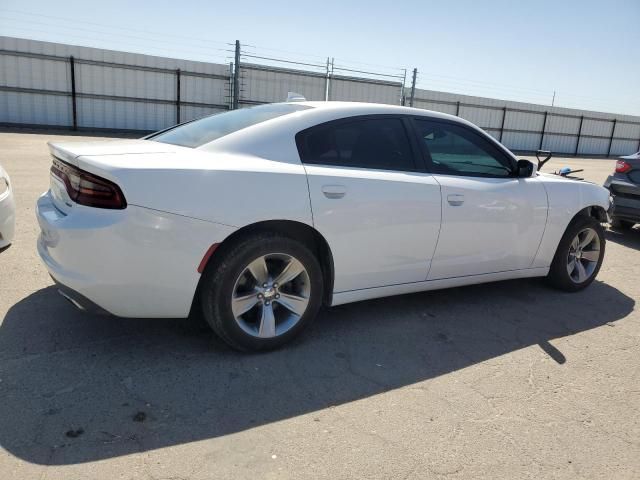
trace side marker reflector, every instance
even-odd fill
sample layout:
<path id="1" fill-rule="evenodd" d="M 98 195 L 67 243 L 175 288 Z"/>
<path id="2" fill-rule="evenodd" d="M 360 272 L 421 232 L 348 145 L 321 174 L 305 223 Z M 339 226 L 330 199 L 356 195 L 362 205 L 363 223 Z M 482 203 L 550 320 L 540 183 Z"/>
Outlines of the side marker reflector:
<path id="1" fill-rule="evenodd" d="M 203 257 L 200 263 L 197 268 L 197 272 L 202 274 L 210 258 L 218 247 L 220 243 L 213 243 L 215 244 L 211 245 Z"/>

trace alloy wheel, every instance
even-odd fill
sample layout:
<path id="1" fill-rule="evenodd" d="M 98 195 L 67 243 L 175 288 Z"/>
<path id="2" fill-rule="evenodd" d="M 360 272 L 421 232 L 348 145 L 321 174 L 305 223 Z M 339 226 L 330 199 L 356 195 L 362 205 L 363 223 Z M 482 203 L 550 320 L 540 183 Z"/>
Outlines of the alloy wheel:
<path id="1" fill-rule="evenodd" d="M 245 267 L 235 282 L 231 300 L 231 308 L 236 322 L 246 333 L 259 338 L 271 338 L 284 334 L 296 325 L 307 309 L 311 291 L 311 285 L 309 275 L 303 264 L 293 256 L 282 253 L 273 253 L 256 258 Z"/>
<path id="2" fill-rule="evenodd" d="M 600 239 L 596 231 L 592 228 L 585 228 L 576 235 L 570 245 L 567 260 L 567 271 L 571 280 L 575 283 L 582 283 L 589 279 L 594 273 L 597 267 L 601 254 L 601 250 Z"/>

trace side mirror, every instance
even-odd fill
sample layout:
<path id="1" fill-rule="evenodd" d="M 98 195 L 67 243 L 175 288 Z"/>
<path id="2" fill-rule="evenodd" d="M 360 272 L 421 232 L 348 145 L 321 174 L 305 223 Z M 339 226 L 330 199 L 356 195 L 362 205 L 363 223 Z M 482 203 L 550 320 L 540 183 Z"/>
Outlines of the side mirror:
<path id="1" fill-rule="evenodd" d="M 516 176 L 519 178 L 526 178 L 533 177 L 537 170 L 535 165 L 531 161 L 524 159 L 519 159 L 517 162 L 517 167 Z"/>

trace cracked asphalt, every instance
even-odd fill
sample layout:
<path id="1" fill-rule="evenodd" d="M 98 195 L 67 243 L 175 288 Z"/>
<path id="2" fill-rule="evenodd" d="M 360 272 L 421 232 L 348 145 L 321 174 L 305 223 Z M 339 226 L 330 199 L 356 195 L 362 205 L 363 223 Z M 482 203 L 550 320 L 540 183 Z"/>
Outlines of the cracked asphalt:
<path id="1" fill-rule="evenodd" d="M 48 186 L 48 139 L 83 140 L 78 136 L 4 131 L 0 136 L 0 161 L 12 177 L 18 206 L 16 243 L 0 255 L 0 479 L 240 479 L 305 478 L 592 479 L 640 479 L 640 314 L 635 300 L 640 298 L 640 229 L 625 233 L 608 231 L 606 259 L 596 282 L 586 291 L 571 295 L 549 289 L 539 280 L 519 280 L 368 301 L 325 310 L 304 338 L 281 351 L 257 355 L 238 354 L 181 320 L 149 320 L 96 317 L 77 312 L 58 295 L 36 254 L 37 223 L 34 216 L 34 201 Z M 585 168 L 584 176 L 601 184 L 613 167 L 613 160 L 555 159 L 544 170 L 566 165 Z"/>

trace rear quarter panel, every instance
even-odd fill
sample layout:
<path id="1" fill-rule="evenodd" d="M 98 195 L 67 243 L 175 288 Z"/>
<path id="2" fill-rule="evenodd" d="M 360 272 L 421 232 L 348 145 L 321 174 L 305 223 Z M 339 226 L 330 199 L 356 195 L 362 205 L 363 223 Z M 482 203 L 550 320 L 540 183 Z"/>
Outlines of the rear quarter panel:
<path id="1" fill-rule="evenodd" d="M 185 152 L 127 155 L 114 155 L 79 157 L 78 162 L 81 168 L 116 182 L 122 189 L 128 204 L 162 211 L 235 227 L 240 227 L 264 220 L 287 219 L 311 225 L 312 221 L 306 176 L 302 165 L 269 160 L 252 156 L 217 152 L 202 152 L 185 148 Z"/>

